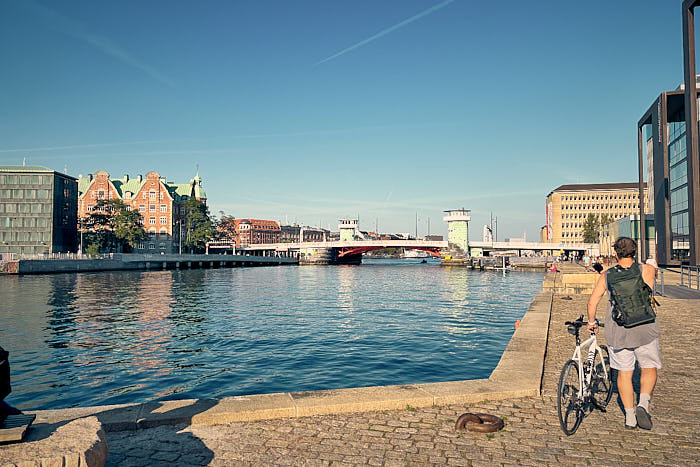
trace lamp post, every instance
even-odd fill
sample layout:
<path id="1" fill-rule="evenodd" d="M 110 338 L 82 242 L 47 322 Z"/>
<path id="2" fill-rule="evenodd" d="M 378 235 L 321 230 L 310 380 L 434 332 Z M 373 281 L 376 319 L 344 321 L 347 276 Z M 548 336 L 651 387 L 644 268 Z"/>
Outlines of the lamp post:
<path id="1" fill-rule="evenodd" d="M 179 242 L 179 255 L 183 254 L 182 253 L 182 219 L 179 219 L 175 222 L 178 224 L 179 228 L 179 234 L 178 238 Z"/>

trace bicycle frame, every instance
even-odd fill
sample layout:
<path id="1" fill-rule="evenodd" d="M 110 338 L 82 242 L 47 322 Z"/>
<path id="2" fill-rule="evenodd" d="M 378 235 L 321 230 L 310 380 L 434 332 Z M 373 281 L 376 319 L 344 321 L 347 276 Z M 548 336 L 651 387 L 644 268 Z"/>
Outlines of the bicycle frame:
<path id="1" fill-rule="evenodd" d="M 578 368 L 579 386 L 578 394 L 579 400 L 583 401 L 585 397 L 589 396 L 591 391 L 590 386 L 594 368 L 593 362 L 596 350 L 603 359 L 603 353 L 597 342 L 597 334 L 592 334 L 590 338 L 581 343 L 577 332 L 576 337 L 576 346 L 572 358 L 577 364 Z M 582 353 L 581 348 L 588 347 L 587 361 L 589 362 L 588 370 L 584 375 L 584 364 L 582 358 Z M 603 371 L 607 380 L 610 380 L 610 376 L 607 374 L 607 370 L 603 364 Z"/>

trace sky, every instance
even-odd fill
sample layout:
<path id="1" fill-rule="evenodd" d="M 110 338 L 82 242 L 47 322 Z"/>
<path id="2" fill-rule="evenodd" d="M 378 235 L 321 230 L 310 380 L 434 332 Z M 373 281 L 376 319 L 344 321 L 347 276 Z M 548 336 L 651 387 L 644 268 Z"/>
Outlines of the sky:
<path id="1" fill-rule="evenodd" d="M 114 178 L 157 171 L 170 182 L 187 183 L 199 169 L 212 213 L 294 222 L 337 230 L 338 219 L 359 217 L 361 229 L 447 235 L 442 210 L 464 208 L 471 210 L 470 239 L 481 240 L 483 225 L 498 217 L 498 239 L 522 237 L 535 241 L 544 222 L 546 195 L 562 184 L 636 182 L 636 123 L 660 92 L 676 88 L 683 79 L 681 0 L 590 1 L 354 0 L 140 1 L 2 0 L 0 4 L 0 165 L 41 165 L 76 176 L 107 170 Z"/>

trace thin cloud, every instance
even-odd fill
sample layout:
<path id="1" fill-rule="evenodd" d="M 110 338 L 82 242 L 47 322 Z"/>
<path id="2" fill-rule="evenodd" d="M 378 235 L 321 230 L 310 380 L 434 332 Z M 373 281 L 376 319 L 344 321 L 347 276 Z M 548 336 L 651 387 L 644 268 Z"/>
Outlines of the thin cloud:
<path id="1" fill-rule="evenodd" d="M 452 3 L 455 0 L 446 0 L 426 10 L 381 31 L 372 36 L 346 48 L 314 64 L 314 66 L 317 66 L 352 51 L 388 34 L 409 24 L 434 12 L 439 10 Z"/>
<path id="2" fill-rule="evenodd" d="M 91 33 L 79 22 L 61 14 L 52 9 L 39 4 L 32 0 L 23 0 L 17 4 L 29 8 L 36 14 L 48 21 L 51 27 L 67 35 L 83 41 L 89 44 L 104 54 L 115 58 L 123 63 L 140 70 L 156 80 L 171 87 L 175 87 L 174 82 L 147 64 L 143 63 L 106 36 Z"/>
<path id="3" fill-rule="evenodd" d="M 83 144 L 60 146 L 41 147 L 29 148 L 7 149 L 0 149 L 0 153 L 28 152 L 31 151 L 56 151 L 70 149 L 104 147 L 128 145 L 152 144 L 157 143 L 166 143 L 172 141 L 166 140 L 143 140 L 145 141 L 122 142 L 97 143 L 93 144 Z"/>

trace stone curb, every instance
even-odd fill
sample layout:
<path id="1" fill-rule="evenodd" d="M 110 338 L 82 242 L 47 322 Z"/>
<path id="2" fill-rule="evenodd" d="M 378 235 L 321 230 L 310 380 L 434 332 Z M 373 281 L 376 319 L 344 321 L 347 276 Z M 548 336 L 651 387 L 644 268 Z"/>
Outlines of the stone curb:
<path id="1" fill-rule="evenodd" d="M 512 337 L 499 362 L 488 379 L 484 379 L 418 384 L 353 388 L 318 391 L 266 394 L 231 397 L 216 400 L 196 399 L 38 411 L 36 423 L 56 423 L 93 415 L 97 417 L 106 431 L 119 431 L 143 429 L 161 425 L 188 424 L 216 425 L 232 422 L 370 411 L 391 410 L 477 402 L 540 395 L 553 295 L 551 291 L 540 291 L 534 298 Z"/>

